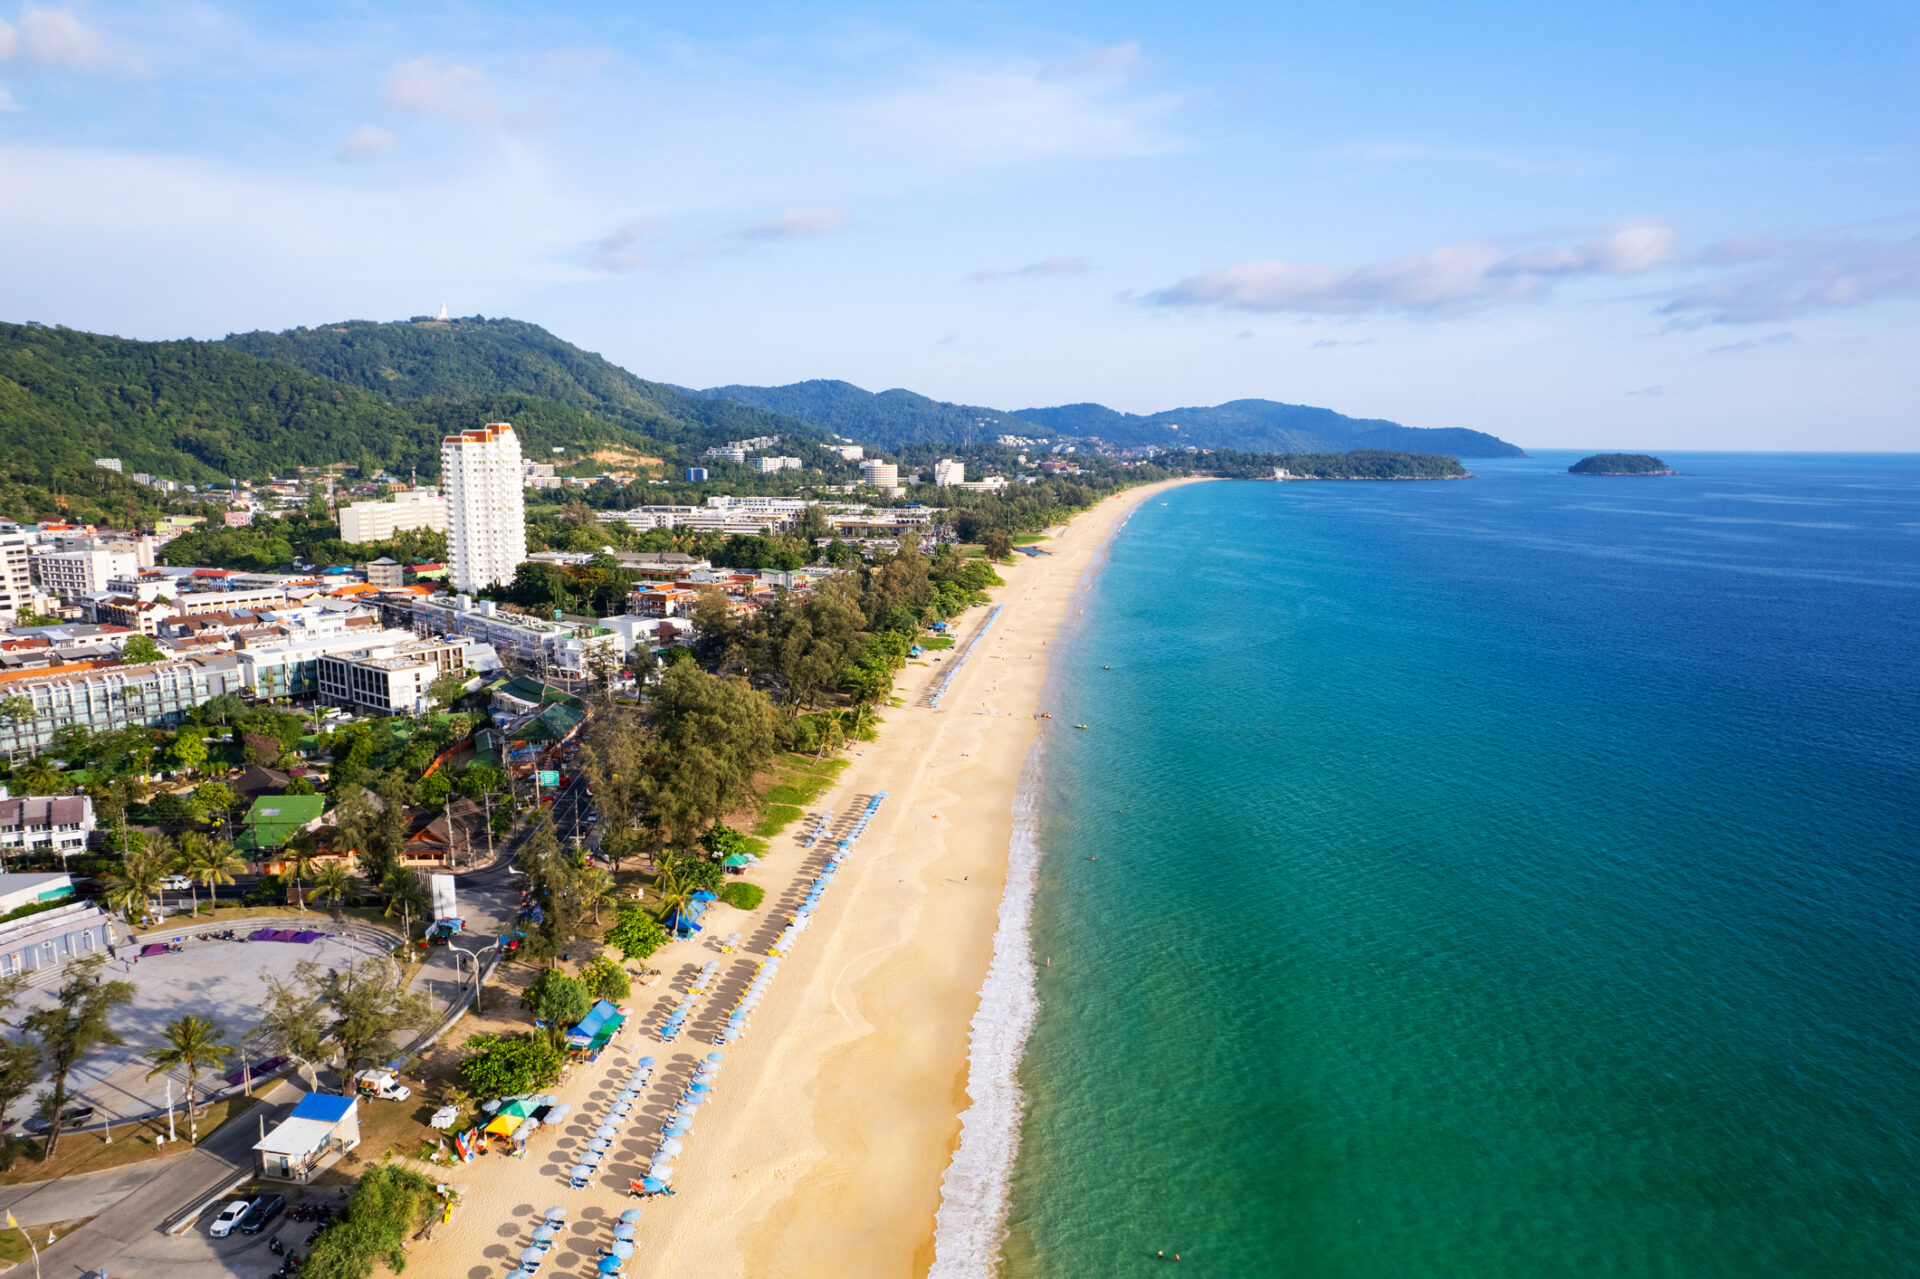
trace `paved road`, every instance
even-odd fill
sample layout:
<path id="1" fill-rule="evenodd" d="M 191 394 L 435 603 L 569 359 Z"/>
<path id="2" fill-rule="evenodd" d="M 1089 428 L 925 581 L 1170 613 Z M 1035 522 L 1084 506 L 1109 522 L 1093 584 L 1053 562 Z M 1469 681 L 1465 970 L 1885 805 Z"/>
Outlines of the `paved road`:
<path id="1" fill-rule="evenodd" d="M 258 1140 L 261 1118 L 269 1129 L 288 1113 L 305 1090 L 283 1081 L 235 1123 L 227 1125 L 189 1153 L 125 1170 L 142 1172 L 145 1178 L 101 1216 L 41 1253 L 41 1271 L 46 1276 L 77 1276 L 102 1267 L 117 1278 L 124 1271 L 115 1264 L 133 1245 L 144 1241 L 168 1216 L 215 1193 L 220 1187 L 253 1168 L 252 1148 Z M 69 1194 L 56 1183 L 43 1191 L 50 1195 Z"/>

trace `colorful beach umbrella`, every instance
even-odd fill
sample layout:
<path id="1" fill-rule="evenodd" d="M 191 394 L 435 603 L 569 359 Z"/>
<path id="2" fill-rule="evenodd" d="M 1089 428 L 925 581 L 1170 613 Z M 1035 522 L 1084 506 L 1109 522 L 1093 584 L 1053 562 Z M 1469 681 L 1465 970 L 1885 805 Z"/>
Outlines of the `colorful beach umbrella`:
<path id="1" fill-rule="evenodd" d="M 627 1209 L 622 1212 L 617 1220 L 623 1225 L 632 1225 L 639 1222 L 642 1218 L 642 1210 L 636 1207 Z"/>
<path id="2" fill-rule="evenodd" d="M 609 1251 L 611 1255 L 622 1260 L 630 1258 L 636 1249 L 633 1241 L 616 1238 L 615 1242 L 610 1246 Z"/>
<path id="3" fill-rule="evenodd" d="M 536 1247 L 527 1247 L 520 1255 L 520 1260 L 524 1265 L 536 1267 L 544 1260 L 544 1251 Z"/>
<path id="4" fill-rule="evenodd" d="M 548 1245 L 557 1237 L 558 1232 L 555 1227 L 548 1225 L 541 1225 L 532 1232 L 532 1237 L 537 1244 Z"/>
<path id="5" fill-rule="evenodd" d="M 601 1258 L 597 1268 L 599 1273 L 608 1275 L 620 1273 L 624 1262 L 616 1256 L 608 1255 Z"/>
<path id="6" fill-rule="evenodd" d="M 565 1207 L 556 1206 L 548 1208 L 544 1215 L 546 1221 L 553 1223 L 560 1223 L 565 1221 L 567 1213 Z"/>
<path id="7" fill-rule="evenodd" d="M 632 1241 L 636 1237 L 637 1227 L 634 1223 L 623 1223 L 615 1226 L 614 1235 L 616 1242 Z"/>

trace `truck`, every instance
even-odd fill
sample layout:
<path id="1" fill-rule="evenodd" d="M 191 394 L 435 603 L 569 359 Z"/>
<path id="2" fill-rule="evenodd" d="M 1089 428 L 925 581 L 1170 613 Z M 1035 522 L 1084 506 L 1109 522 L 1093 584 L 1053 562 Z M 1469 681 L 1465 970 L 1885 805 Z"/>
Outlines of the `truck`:
<path id="1" fill-rule="evenodd" d="M 363 1097 L 405 1101 L 411 1097 L 411 1089 L 401 1082 L 395 1072 L 389 1069 L 370 1069 L 359 1072 L 354 1078 L 357 1092 Z"/>

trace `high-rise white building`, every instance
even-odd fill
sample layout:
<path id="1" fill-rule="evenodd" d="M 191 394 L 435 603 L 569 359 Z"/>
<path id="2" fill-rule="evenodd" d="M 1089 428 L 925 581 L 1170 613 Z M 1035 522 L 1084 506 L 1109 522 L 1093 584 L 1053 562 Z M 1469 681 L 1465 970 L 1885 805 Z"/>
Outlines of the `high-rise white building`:
<path id="1" fill-rule="evenodd" d="M 355 544 L 385 542 L 400 530 L 421 528 L 444 532 L 448 526 L 445 498 L 432 490 L 414 489 L 397 493 L 390 501 L 353 503 L 342 507 L 339 514 L 342 541 Z"/>
<path id="2" fill-rule="evenodd" d="M 866 460 L 861 464 L 862 480 L 866 486 L 885 490 L 889 490 L 898 486 L 898 469 L 896 464 L 877 460 Z"/>
<path id="3" fill-rule="evenodd" d="M 964 484 L 964 462 L 957 460 L 943 459 L 936 462 L 933 473 L 935 485 L 943 487 Z"/>
<path id="4" fill-rule="evenodd" d="M 509 423 L 492 423 L 443 438 L 442 453 L 442 488 L 446 503 L 450 585 L 458 592 L 472 592 L 510 581 L 526 554 L 521 452 L 517 436 Z"/>
<path id="5" fill-rule="evenodd" d="M 20 614 L 32 611 L 33 588 L 28 536 L 18 533 L 0 534 L 0 623 L 11 624 Z"/>

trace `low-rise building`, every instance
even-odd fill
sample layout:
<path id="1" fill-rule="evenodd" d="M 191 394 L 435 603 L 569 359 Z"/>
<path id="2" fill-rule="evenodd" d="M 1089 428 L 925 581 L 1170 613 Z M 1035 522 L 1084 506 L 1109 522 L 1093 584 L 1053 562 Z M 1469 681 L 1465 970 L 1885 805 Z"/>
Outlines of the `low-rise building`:
<path id="1" fill-rule="evenodd" d="M 116 577 L 131 577 L 141 569 L 136 555 L 130 552 L 90 548 L 40 553 L 32 558 L 32 570 L 39 584 L 45 589 L 69 600 L 104 590 L 108 581 Z"/>
<path id="2" fill-rule="evenodd" d="M 319 693 L 319 662 L 326 657 L 361 652 L 370 648 L 408 643 L 415 639 L 411 630 L 381 629 L 375 624 L 308 633 L 303 631 L 283 638 L 244 639 L 234 652 L 244 685 L 257 699 L 304 698 Z"/>
<path id="3" fill-rule="evenodd" d="M 25 907 L 74 898 L 74 889 L 70 876 L 62 872 L 0 874 L 0 916 Z M 0 801 L 0 812 L 6 802 L 18 803 L 22 801 Z"/>
<path id="4" fill-rule="evenodd" d="M 397 588 L 405 585 L 406 569 L 403 565 L 389 557 L 384 556 L 361 566 L 367 584 L 378 589 Z"/>
<path id="5" fill-rule="evenodd" d="M 0 684 L 7 696 L 24 696 L 35 707 L 32 716 L 0 719 L 0 749 L 37 754 L 51 744 L 56 731 L 69 724 L 81 724 L 97 735 L 133 726 L 172 727 L 184 722 L 190 709 L 214 697 L 242 689 L 239 666 L 232 654 L 217 657 L 82 670 L 52 670 L 24 674 Z"/>
<path id="6" fill-rule="evenodd" d="M 389 541 L 397 531 L 422 528 L 442 532 L 447 530 L 447 508 L 445 498 L 435 490 L 414 489 L 395 494 L 390 501 L 351 503 L 340 508 L 339 519 L 342 540 L 354 545 Z"/>
<path id="7" fill-rule="evenodd" d="M 112 938 L 112 920 L 103 910 L 92 904 L 78 902 L 0 923 L 0 977 L 58 967 L 78 958 L 106 953 Z"/>
<path id="8" fill-rule="evenodd" d="M 302 1097 L 289 1115 L 254 1145 L 257 1174 L 264 1178 L 303 1183 L 309 1181 L 325 1167 L 360 1144 L 357 1098 L 312 1092 Z"/>
<path id="9" fill-rule="evenodd" d="M 420 635 L 460 635 L 491 646 L 501 659 L 515 666 L 570 678 L 580 678 L 590 674 L 596 651 L 618 656 L 618 638 L 604 628 L 569 625 L 502 611 L 491 600 L 474 601 L 465 595 L 416 599 L 413 609 L 413 630 Z"/>
<path id="10" fill-rule="evenodd" d="M 321 656 L 318 665 L 318 697 L 328 705 L 389 715 L 423 714 L 431 705 L 428 687 L 443 674 L 463 670 L 467 641 L 459 637 L 443 639 L 412 639 L 407 642 L 371 648 L 352 654 Z"/>

